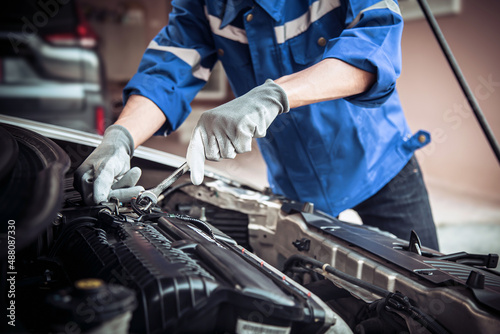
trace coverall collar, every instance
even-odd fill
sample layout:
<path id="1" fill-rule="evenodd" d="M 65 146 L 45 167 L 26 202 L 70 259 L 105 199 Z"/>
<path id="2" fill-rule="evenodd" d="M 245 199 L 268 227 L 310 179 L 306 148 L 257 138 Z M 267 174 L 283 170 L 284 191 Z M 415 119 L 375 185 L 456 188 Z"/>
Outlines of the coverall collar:
<path id="1" fill-rule="evenodd" d="M 256 3 L 266 11 L 275 21 L 279 21 L 282 16 L 282 9 L 286 0 L 257 0 L 253 1 L 249 0 L 227 0 L 224 12 L 221 20 L 221 24 L 220 29 L 224 28 L 227 25 L 232 22 L 241 10 L 247 7 L 252 7 Z"/>
<path id="2" fill-rule="evenodd" d="M 281 19 L 282 15 L 282 10 L 284 6 L 285 2 L 285 0 L 255 0 L 255 2 L 259 4 L 275 21 L 279 21 Z"/>

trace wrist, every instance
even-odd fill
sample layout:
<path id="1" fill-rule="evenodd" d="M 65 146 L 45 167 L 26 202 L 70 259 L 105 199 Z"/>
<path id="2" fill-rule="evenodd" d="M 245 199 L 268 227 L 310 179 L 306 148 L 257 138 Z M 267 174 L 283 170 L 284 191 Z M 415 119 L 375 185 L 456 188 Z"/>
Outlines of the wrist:
<path id="1" fill-rule="evenodd" d="M 142 144 L 152 136 L 167 120 L 166 116 L 163 112 L 152 100 L 140 95 L 131 95 L 128 100 L 124 108 L 115 123 L 124 126 L 129 131 L 133 138 L 135 147 L 136 147 Z"/>
<path id="2" fill-rule="evenodd" d="M 117 145 L 124 147 L 128 155 L 132 157 L 134 150 L 134 140 L 132 136 L 128 130 L 124 126 L 117 124 L 113 124 L 107 128 L 104 134 L 103 141 L 104 144 Z"/>
<path id="3" fill-rule="evenodd" d="M 278 84 L 272 80 L 271 79 L 267 79 L 263 85 L 267 90 L 270 97 L 274 98 L 279 106 L 280 106 L 280 109 L 277 115 L 288 112 L 290 110 L 290 106 L 287 93 L 286 92 L 283 87 Z"/>

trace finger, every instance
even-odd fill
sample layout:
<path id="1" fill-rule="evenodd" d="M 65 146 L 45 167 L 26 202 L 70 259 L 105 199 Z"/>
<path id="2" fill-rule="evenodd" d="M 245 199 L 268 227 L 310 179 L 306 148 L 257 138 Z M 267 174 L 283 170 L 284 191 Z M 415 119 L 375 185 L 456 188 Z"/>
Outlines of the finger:
<path id="1" fill-rule="evenodd" d="M 228 138 L 217 137 L 217 140 L 219 148 L 221 158 L 226 159 L 234 159 L 236 156 L 236 152 L 234 147 L 231 142 Z"/>
<path id="2" fill-rule="evenodd" d="M 240 134 L 240 136 L 235 138 L 232 143 L 235 149 L 236 153 L 244 153 L 249 152 L 251 151 L 252 141 L 252 137 L 246 135 Z"/>
<path id="3" fill-rule="evenodd" d="M 136 198 L 144 189 L 142 186 L 132 186 L 134 187 L 122 188 L 110 191 L 109 196 L 117 198 L 120 202 L 124 203 L 128 203 L 131 202 L 132 198 Z"/>
<path id="4" fill-rule="evenodd" d="M 204 176 L 205 151 L 203 142 L 199 128 L 195 128 L 187 152 L 187 160 L 190 170 L 191 180 L 193 184 L 198 185 L 202 183 Z"/>
<path id="5" fill-rule="evenodd" d="M 217 136 L 212 131 L 210 135 L 207 135 L 205 131 L 202 139 L 204 143 L 205 151 L 205 155 L 206 159 L 212 161 L 216 161 L 220 160 L 221 156 L 218 143 L 217 140 Z"/>
<path id="6" fill-rule="evenodd" d="M 251 128 L 249 130 L 250 132 L 253 127 L 253 134 L 252 136 L 256 138 L 260 138 L 265 137 L 267 131 L 268 123 L 269 125 L 272 121 L 274 117 L 267 121 L 266 121 L 265 117 L 261 117 L 263 118 L 254 119 L 253 121 L 255 122 Z"/>
<path id="7" fill-rule="evenodd" d="M 138 167 L 134 167 L 128 171 L 124 174 L 122 178 L 113 184 L 111 188 L 113 191 L 114 189 L 127 188 L 132 187 L 136 185 L 140 178 L 142 173 L 141 169 Z"/>
<path id="8" fill-rule="evenodd" d="M 114 181 L 114 173 L 108 168 L 103 168 L 100 172 L 95 178 L 93 188 L 93 195 L 94 203 L 97 204 L 108 200 L 111 187 Z"/>
<path id="9" fill-rule="evenodd" d="M 74 183 L 75 188 L 79 191 L 81 190 L 81 185 L 85 176 L 85 175 L 91 173 L 93 176 L 93 168 L 92 164 L 88 164 L 84 162 L 78 167 L 74 173 Z"/>
<path id="10" fill-rule="evenodd" d="M 87 171 L 82 175 L 82 176 L 74 180 L 78 180 L 78 182 L 74 184 L 76 188 L 80 193 L 85 204 L 88 205 L 92 205 L 94 204 L 93 199 L 93 170 L 91 169 Z"/>

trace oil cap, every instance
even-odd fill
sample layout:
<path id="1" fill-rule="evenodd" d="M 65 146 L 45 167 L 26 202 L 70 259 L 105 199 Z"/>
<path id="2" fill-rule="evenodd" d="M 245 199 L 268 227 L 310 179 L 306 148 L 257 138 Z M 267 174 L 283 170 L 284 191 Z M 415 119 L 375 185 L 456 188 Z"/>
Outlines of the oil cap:
<path id="1" fill-rule="evenodd" d="M 48 296 L 47 301 L 51 308 L 51 319 L 55 331 L 65 330 L 69 326 L 81 332 L 92 331 L 92 333 L 104 333 L 108 332 L 119 333 L 127 333 L 132 311 L 136 308 L 135 292 L 123 286 L 114 284 L 107 284 L 102 280 L 94 278 L 87 278 L 76 281 L 73 287 L 61 290 Z"/>

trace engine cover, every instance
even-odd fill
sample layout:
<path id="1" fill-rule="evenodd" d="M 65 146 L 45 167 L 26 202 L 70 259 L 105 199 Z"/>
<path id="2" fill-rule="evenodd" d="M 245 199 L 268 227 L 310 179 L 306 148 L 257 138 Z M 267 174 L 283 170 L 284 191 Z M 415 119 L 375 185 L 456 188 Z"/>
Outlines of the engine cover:
<path id="1" fill-rule="evenodd" d="M 152 219 L 134 219 L 131 213 L 115 215 L 102 208 L 97 220 L 80 218 L 66 227 L 65 243 L 54 247 L 53 255 L 61 258 L 65 269 L 72 281 L 88 277 L 100 278 L 106 282 L 123 285 L 135 291 L 138 304 L 131 321 L 131 332 L 150 333 L 243 332 L 251 333 L 258 332 L 287 333 L 294 331 L 311 333 L 320 332 L 330 327 L 335 321 L 334 313 L 322 301 L 294 282 L 239 246 L 230 238 L 202 221 L 185 216 L 162 214 L 153 215 Z"/>

